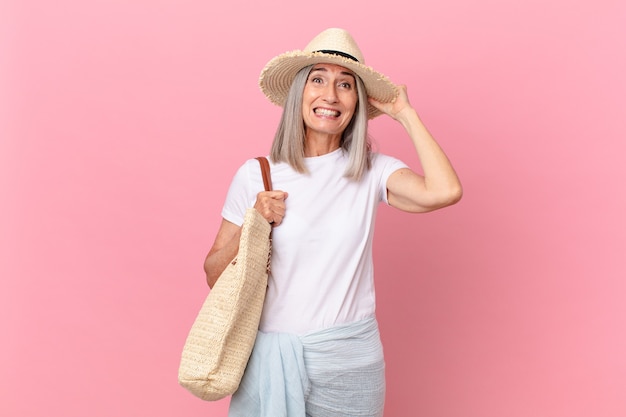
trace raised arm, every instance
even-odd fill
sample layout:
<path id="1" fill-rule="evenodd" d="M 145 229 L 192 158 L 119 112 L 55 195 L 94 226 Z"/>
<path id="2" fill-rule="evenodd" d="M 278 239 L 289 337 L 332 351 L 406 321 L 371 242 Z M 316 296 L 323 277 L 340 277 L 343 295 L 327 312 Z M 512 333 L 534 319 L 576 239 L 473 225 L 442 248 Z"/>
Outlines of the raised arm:
<path id="1" fill-rule="evenodd" d="M 383 112 L 402 124 L 412 141 L 417 153 L 424 175 L 420 175 L 407 168 L 398 170 L 391 175 L 387 181 L 388 199 L 390 205 L 401 210 L 414 213 L 431 211 L 454 204 L 462 198 L 462 187 L 458 177 L 448 158 L 422 122 L 414 108 L 409 103 L 406 86 L 398 86 L 400 93 L 396 100 L 392 103 L 382 103 L 370 98 L 369 102 Z"/>

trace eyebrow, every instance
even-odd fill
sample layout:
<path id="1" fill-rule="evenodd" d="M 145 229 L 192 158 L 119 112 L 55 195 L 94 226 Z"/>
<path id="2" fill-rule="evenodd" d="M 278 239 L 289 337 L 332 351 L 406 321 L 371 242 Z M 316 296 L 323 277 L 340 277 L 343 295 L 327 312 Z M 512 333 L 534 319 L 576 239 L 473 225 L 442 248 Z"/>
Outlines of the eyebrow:
<path id="1" fill-rule="evenodd" d="M 327 69 L 323 67 L 314 67 L 311 71 L 311 73 L 318 71 L 327 72 Z M 345 71 L 341 71 L 341 74 L 345 75 L 350 76 L 354 79 L 355 79 L 355 75 L 351 72 Z"/>

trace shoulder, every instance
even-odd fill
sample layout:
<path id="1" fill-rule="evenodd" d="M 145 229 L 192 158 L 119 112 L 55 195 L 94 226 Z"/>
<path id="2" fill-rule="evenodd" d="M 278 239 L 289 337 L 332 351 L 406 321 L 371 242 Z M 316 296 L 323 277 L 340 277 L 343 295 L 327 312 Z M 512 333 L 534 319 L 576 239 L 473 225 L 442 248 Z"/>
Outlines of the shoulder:
<path id="1" fill-rule="evenodd" d="M 247 180 L 253 177 L 260 175 L 261 171 L 260 162 L 255 158 L 251 158 L 244 161 L 239 167 L 236 172 L 236 177 Z"/>
<path id="2" fill-rule="evenodd" d="M 397 169 L 407 167 L 407 165 L 401 160 L 397 158 L 383 153 L 373 152 L 371 156 L 372 168 L 376 170 L 381 170 L 385 171 L 389 169 Z"/>

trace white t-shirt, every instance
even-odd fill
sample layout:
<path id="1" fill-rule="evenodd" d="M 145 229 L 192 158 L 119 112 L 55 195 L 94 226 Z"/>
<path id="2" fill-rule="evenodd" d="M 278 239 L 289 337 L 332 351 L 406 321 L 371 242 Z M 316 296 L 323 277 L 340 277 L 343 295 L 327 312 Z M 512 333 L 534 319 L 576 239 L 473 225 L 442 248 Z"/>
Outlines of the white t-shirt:
<path id="1" fill-rule="evenodd" d="M 373 315 L 375 310 L 372 249 L 375 216 L 378 204 L 382 201 L 387 202 L 386 182 L 391 173 L 406 166 L 402 161 L 383 154 L 372 154 L 372 168 L 357 182 L 343 177 L 349 157 L 339 149 L 328 154 L 304 159 L 309 174 L 296 173 L 287 163 L 270 164 L 273 189 L 287 192 L 286 213 L 282 223 L 273 229 L 271 272 L 260 327 L 263 332 L 284 332 L 302 334 L 341 324 L 350 323 Z M 222 218 L 241 226 L 246 209 L 253 206 L 258 192 L 264 190 L 259 162 L 252 158 L 239 168 L 231 184 L 222 212 Z"/>

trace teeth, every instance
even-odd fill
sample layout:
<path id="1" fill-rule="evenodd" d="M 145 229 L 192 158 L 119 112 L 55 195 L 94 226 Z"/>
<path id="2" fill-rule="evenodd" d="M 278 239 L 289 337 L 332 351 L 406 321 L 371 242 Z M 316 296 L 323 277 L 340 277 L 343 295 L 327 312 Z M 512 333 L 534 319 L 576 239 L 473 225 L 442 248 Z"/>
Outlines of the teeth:
<path id="1" fill-rule="evenodd" d="M 327 109 L 315 109 L 315 113 L 319 115 L 326 116 L 331 116 L 335 117 L 339 115 L 339 113 L 340 112 Z"/>

